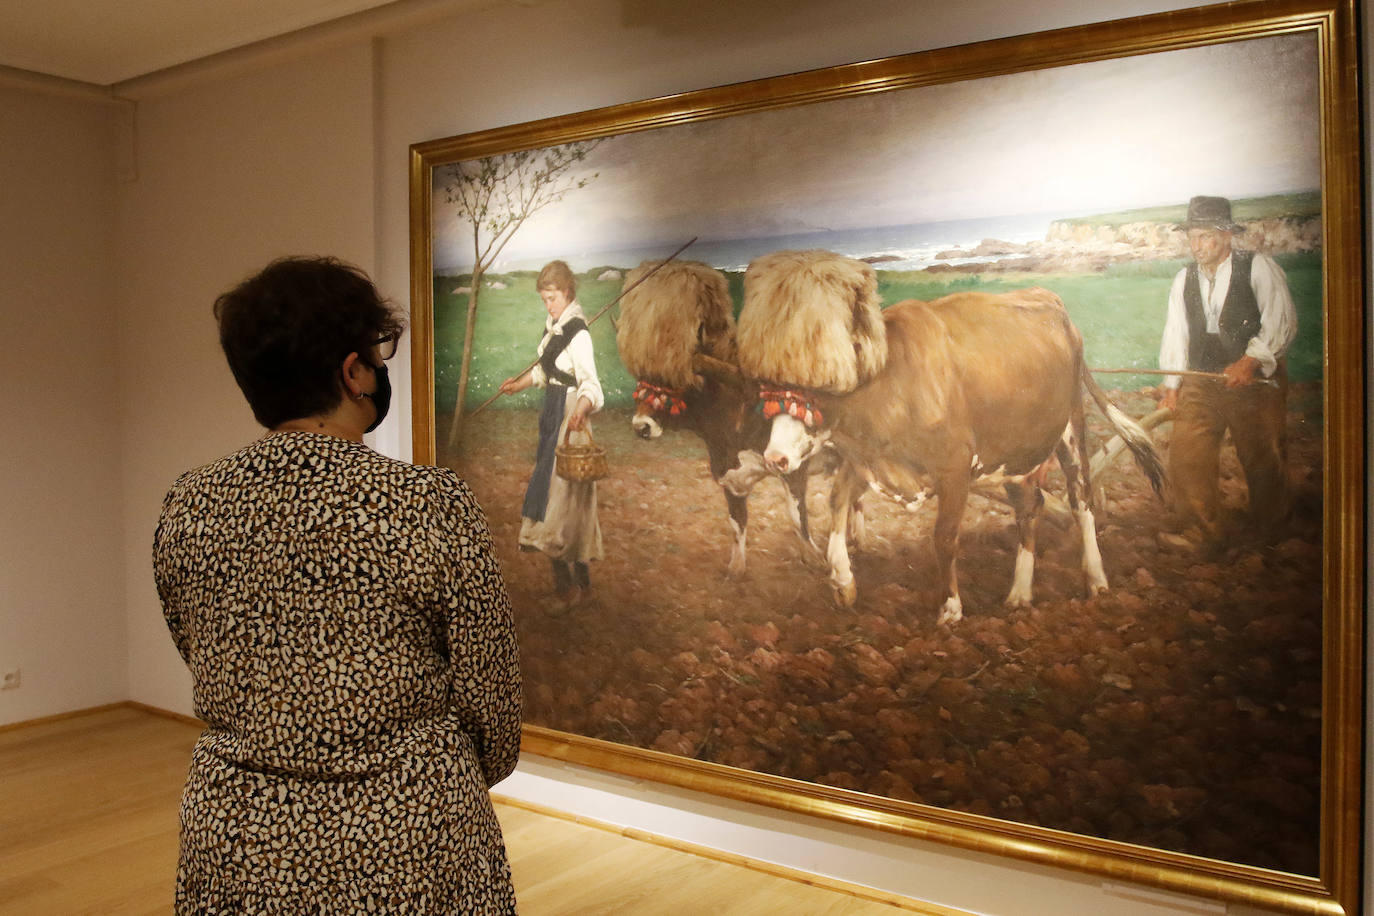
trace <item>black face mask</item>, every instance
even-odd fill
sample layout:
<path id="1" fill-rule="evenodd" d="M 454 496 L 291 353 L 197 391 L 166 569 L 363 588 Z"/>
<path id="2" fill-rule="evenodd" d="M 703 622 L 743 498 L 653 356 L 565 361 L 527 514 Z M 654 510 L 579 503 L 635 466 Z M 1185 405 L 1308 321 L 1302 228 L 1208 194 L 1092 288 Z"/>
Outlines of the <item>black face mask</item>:
<path id="1" fill-rule="evenodd" d="M 371 433 L 383 422 L 389 410 L 392 391 L 387 367 L 384 363 L 374 368 L 377 384 L 375 393 L 363 395 L 373 400 L 376 417 L 364 431 L 366 433 Z"/>

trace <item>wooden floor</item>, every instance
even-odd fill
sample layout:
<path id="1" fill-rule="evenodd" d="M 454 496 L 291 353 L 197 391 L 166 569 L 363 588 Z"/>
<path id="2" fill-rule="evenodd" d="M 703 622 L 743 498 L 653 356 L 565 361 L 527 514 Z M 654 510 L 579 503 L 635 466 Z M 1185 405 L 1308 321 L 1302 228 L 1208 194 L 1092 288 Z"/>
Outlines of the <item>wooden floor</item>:
<path id="1" fill-rule="evenodd" d="M 179 797 L 197 727 L 125 705 L 87 714 L 0 730 L 0 913 L 4 916 L 168 914 L 176 859 Z M 843 914 L 948 913 L 876 893 L 866 898 L 844 890 L 810 885 L 801 874 L 778 874 L 623 835 L 615 831 L 502 802 L 496 806 L 505 831 L 522 915 L 552 914 Z"/>

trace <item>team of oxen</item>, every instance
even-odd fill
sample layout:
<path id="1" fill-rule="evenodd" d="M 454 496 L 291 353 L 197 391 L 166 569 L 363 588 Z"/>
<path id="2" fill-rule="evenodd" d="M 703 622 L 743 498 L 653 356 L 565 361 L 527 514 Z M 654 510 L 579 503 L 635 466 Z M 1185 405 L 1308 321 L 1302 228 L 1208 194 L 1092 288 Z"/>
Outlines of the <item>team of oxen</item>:
<path id="1" fill-rule="evenodd" d="M 691 429 L 705 441 L 712 476 L 723 487 L 735 540 L 728 568 L 733 575 L 744 571 L 749 493 L 764 477 L 779 476 L 786 486 L 790 516 L 808 559 L 822 559 L 810 536 L 805 500 L 808 476 L 833 473 L 829 497 L 831 528 L 824 558 L 837 602 L 849 607 L 857 598 L 848 545 L 863 538 L 862 497 L 871 490 L 914 507 L 935 497 L 934 545 L 945 594 L 938 621 L 950 624 L 963 616 L 955 566 L 959 528 L 972 487 L 998 482 L 1015 513 L 1019 541 L 1008 605 L 1031 602 L 1036 530 L 1049 469 L 1056 460 L 1065 480 L 1069 507 L 1080 531 L 1087 592 L 1093 595 L 1109 587 L 1097 543 L 1090 481 L 1083 392 L 1088 391 L 1158 493 L 1164 485 L 1164 471 L 1147 432 L 1109 401 L 1086 368 L 1082 338 L 1057 295 L 1040 287 L 999 294 L 961 292 L 929 302 L 907 300 L 882 309 L 873 266 L 828 251 L 779 251 L 754 260 L 745 272 L 743 305 L 737 321 L 725 275 L 700 262 L 646 263 L 627 274 L 616 339 L 622 362 L 639 381 L 633 425 L 642 438 L 658 437 L 666 426 Z"/>

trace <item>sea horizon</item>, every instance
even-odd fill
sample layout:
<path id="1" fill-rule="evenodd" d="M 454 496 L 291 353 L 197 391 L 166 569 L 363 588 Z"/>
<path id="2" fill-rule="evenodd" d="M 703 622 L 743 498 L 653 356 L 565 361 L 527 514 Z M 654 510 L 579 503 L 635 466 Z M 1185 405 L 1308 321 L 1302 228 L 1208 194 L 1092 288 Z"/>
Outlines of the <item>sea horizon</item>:
<path id="1" fill-rule="evenodd" d="M 876 270 L 913 271 L 925 269 L 937 263 L 958 264 L 970 260 L 989 261 L 997 257 L 937 259 L 937 254 L 957 249 L 970 250 L 989 238 L 1019 244 L 1045 239 L 1050 224 L 1063 216 L 1047 214 L 1023 214 L 894 226 L 804 232 L 733 239 L 699 239 L 679 257 L 700 261 L 725 272 L 743 272 L 751 260 L 777 250 L 822 248 L 852 258 L 871 260 Z M 561 257 L 578 274 L 601 267 L 628 270 L 645 261 L 659 260 L 671 254 L 682 242 L 575 252 L 550 252 L 537 255 L 498 259 L 487 273 L 503 273 L 538 269 L 550 260 Z M 456 277 L 472 273 L 469 263 L 435 268 L 435 276 Z"/>

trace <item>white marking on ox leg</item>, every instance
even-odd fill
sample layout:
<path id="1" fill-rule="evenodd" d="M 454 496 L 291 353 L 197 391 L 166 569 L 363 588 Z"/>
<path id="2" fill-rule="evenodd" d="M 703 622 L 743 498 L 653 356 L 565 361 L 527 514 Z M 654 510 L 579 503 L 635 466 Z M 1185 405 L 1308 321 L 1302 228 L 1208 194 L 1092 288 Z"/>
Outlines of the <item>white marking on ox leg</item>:
<path id="1" fill-rule="evenodd" d="M 1034 554 L 1022 545 L 1018 545 L 1014 574 L 1013 583 L 1005 601 L 1006 605 L 1012 607 L 1029 606 L 1032 602 L 1032 585 L 1034 569 Z"/>
<path id="2" fill-rule="evenodd" d="M 943 605 L 937 620 L 938 625 L 945 625 L 960 621 L 962 618 L 962 602 L 958 595 L 948 597 Z"/>
<path id="3" fill-rule="evenodd" d="M 868 537 L 865 516 L 861 507 L 856 507 L 851 510 L 848 522 L 848 540 L 854 544 L 856 550 L 863 550 L 868 544 Z"/>
<path id="4" fill-rule="evenodd" d="M 835 593 L 837 603 L 844 607 L 851 607 L 856 599 L 857 593 L 842 525 L 831 532 L 827 548 L 827 559 L 830 566 L 830 582 Z"/>
<path id="5" fill-rule="evenodd" d="M 746 543 L 747 533 L 734 518 L 730 518 L 729 522 L 734 536 L 734 540 L 727 573 L 731 577 L 737 577 L 743 574 L 746 568 Z"/>
<path id="6" fill-rule="evenodd" d="M 1101 555 L 1097 539 L 1094 515 L 1086 506 L 1081 506 L 1076 514 L 1082 535 L 1083 544 L 1082 557 L 1082 567 L 1086 578 L 1088 595 L 1095 595 L 1108 589 L 1109 585 L 1103 568 Z"/>

